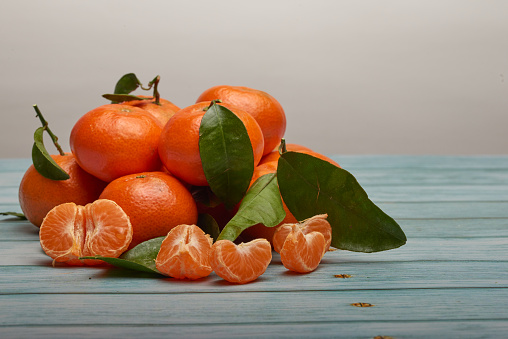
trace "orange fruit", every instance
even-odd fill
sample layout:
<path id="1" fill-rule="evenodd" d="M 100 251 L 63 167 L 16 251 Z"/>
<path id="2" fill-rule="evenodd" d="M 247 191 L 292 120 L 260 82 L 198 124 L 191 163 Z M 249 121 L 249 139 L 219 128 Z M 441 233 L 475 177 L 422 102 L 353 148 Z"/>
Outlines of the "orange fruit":
<path id="1" fill-rule="evenodd" d="M 39 234 L 41 246 L 45 253 L 57 262 L 64 262 L 70 265 L 80 265 L 87 264 L 91 265 L 103 263 L 99 260 L 78 260 L 83 256 L 94 256 L 117 257 L 127 249 L 132 239 L 132 227 L 128 217 L 121 207 L 112 201 L 106 200 L 97 200 L 92 203 L 82 206 L 71 203 L 64 203 L 53 208 L 47 215 L 41 225 Z"/>
<path id="2" fill-rule="evenodd" d="M 107 183 L 104 182 L 84 171 L 78 164 L 72 154 L 63 155 L 51 155 L 54 161 L 65 171 L 69 174 L 70 178 L 66 180 L 53 180 L 43 177 L 32 164 L 25 173 L 20 183 L 18 195 L 21 208 L 28 221 L 38 227 L 42 224 L 43 219 L 50 210 L 56 206 L 68 202 L 73 202 L 79 205 L 85 205 L 94 201 L 98 198 Z"/>
<path id="3" fill-rule="evenodd" d="M 255 239 L 255 240 L 237 245 L 231 241 L 227 240 L 218 240 L 213 245 L 210 254 L 210 265 L 217 275 L 229 282 L 241 284 L 247 283 L 256 279 L 265 272 L 272 258 L 271 247 L 270 243 L 265 239 Z"/>
<path id="4" fill-rule="evenodd" d="M 156 259 L 156 268 L 162 273 L 177 279 L 198 279 L 208 276 L 212 271 L 209 257 L 213 240 L 210 236 L 206 234 L 196 225 L 178 225 L 169 232 L 163 241 Z"/>
<path id="5" fill-rule="evenodd" d="M 107 185 L 100 196 L 101 199 L 108 199 L 116 202 L 129 215 L 133 230 L 133 236 L 131 244 L 131 248 L 144 241 L 157 237 L 166 236 L 171 229 L 180 224 L 196 224 L 198 215 L 196 205 L 192 196 L 188 190 L 178 179 L 164 172 L 145 172 L 123 176 L 116 179 Z"/>
<path id="6" fill-rule="evenodd" d="M 151 100 L 137 100 L 129 101 L 122 103 L 128 105 L 140 108 L 146 110 L 158 120 L 162 128 L 176 112 L 180 110 L 180 108 L 169 101 L 160 97 L 159 101 L 159 105 L 155 103 L 155 99 Z M 137 95 L 138 97 L 145 98 L 153 98 L 153 97 L 141 95 Z"/>
<path id="7" fill-rule="evenodd" d="M 295 272 L 303 273 L 307 273 L 316 269 L 329 246 L 329 239 L 331 239 L 331 227 L 326 220 L 326 215 L 318 215 L 300 224 L 287 224 L 278 228 L 274 236 L 273 244 L 279 251 L 282 263 L 288 269 Z M 308 228 L 306 222 L 310 225 Z"/>
<path id="8" fill-rule="evenodd" d="M 208 184 L 202 166 L 199 150 L 199 129 L 201 121 L 206 109 L 210 104 L 210 102 L 202 102 L 182 109 L 173 116 L 163 129 L 160 140 L 159 149 L 160 158 L 167 170 L 177 177 L 190 184 L 198 186 L 208 186 Z M 245 126 L 252 145 L 254 156 L 254 167 L 258 164 L 261 159 L 264 145 L 262 133 L 259 126 L 252 116 L 239 109 L 226 105 L 221 104 L 229 109 L 241 119 Z"/>
<path id="9" fill-rule="evenodd" d="M 322 233 L 325 239 L 325 252 L 329 249 L 331 243 L 332 233 L 331 224 L 326 220 L 327 216 L 326 214 L 321 214 L 312 217 L 305 220 L 300 223 L 295 223 L 304 235 L 313 232 L 318 232 Z M 286 223 L 276 228 L 276 232 L 274 234 L 272 243 L 276 252 L 280 253 L 285 240 L 287 236 L 291 231 L 293 227 L 294 223 Z"/>
<path id="10" fill-rule="evenodd" d="M 332 159 L 322 154 L 316 152 L 304 146 L 296 144 L 287 144 L 286 147 L 287 151 L 292 151 L 307 154 L 328 162 L 340 168 L 340 165 Z M 264 156 L 263 157 L 260 162 L 260 165 L 268 162 L 277 161 L 281 157 L 277 149 Z"/>
<path id="11" fill-rule="evenodd" d="M 154 171 L 160 169 L 161 165 L 157 150 L 160 136 L 162 129 L 158 121 L 149 113 L 141 108 L 119 104 L 109 104 L 95 108 L 84 115 L 75 123 L 70 136 L 70 147 L 79 165 L 86 171 L 104 181 L 109 182 L 124 175 L 148 171 Z"/>
<path id="12" fill-rule="evenodd" d="M 277 226 L 273 227 L 267 227 L 262 224 L 256 224 L 246 229 L 241 233 L 248 239 L 264 238 L 271 242 L 277 227 L 283 224 L 288 223 L 297 223 L 298 221 L 289 210 L 283 200 L 282 202 L 284 210 L 286 214 L 285 218 Z M 266 174 L 275 173 L 277 169 L 277 161 L 273 161 L 258 165 L 254 170 L 253 176 L 251 180 L 251 185 L 260 177 Z"/>
<path id="13" fill-rule="evenodd" d="M 237 107 L 252 115 L 258 123 L 263 133 L 264 139 L 264 155 L 274 150 L 284 135 L 286 128 L 286 118 L 285 113 L 281 105 L 274 97 L 267 93 L 262 91 L 246 87 L 220 85 L 205 90 L 199 97 L 196 102 L 209 101 L 219 99 L 224 103 Z"/>

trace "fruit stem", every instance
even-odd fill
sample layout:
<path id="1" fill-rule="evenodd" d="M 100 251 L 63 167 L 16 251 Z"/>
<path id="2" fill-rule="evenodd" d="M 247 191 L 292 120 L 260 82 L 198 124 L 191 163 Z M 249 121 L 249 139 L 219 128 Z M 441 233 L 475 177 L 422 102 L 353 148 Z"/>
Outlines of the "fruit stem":
<path id="1" fill-rule="evenodd" d="M 32 106 L 36 112 L 37 116 L 41 122 L 44 128 L 50 136 L 55 146 L 60 154 L 60 155 L 64 156 L 66 154 L 65 153 L 61 147 L 58 142 L 58 138 L 49 128 L 48 123 L 43 116 L 37 105 L 36 104 Z"/>
<path id="2" fill-rule="evenodd" d="M 219 99 L 214 99 L 216 100 L 212 100 L 209 106 L 204 108 L 203 107 L 203 111 L 205 111 L 205 112 L 209 110 L 214 104 L 220 103 L 223 102 Z"/>
<path id="3" fill-rule="evenodd" d="M 282 138 L 281 141 L 279 148 L 279 154 L 282 154 L 287 152 L 286 143 L 284 138 Z"/>
<path id="4" fill-rule="evenodd" d="M 154 90 L 153 95 L 155 99 L 155 104 L 160 105 L 160 94 L 158 91 L 158 85 L 160 80 L 160 76 L 158 74 L 155 79 L 150 82 L 150 87 L 153 83 Z"/>

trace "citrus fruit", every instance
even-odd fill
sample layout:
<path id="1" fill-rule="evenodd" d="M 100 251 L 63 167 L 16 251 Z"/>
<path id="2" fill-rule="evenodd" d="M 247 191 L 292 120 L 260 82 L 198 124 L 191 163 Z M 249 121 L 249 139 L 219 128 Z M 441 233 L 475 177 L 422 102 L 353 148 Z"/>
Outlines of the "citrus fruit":
<path id="1" fill-rule="evenodd" d="M 104 181 L 109 182 L 121 176 L 129 174 L 161 169 L 161 165 L 157 149 L 162 128 L 157 120 L 149 113 L 141 108 L 119 104 L 109 104 L 95 108 L 84 115 L 75 123 L 70 136 L 70 147 L 79 165 L 86 171 Z"/>
<path id="2" fill-rule="evenodd" d="M 126 213 L 113 201 L 100 199 L 84 206 L 73 203 L 64 203 L 53 208 L 47 215 L 41 225 L 39 234 L 41 246 L 45 253 L 57 262 L 64 262 L 70 265 L 96 264 L 103 263 L 99 260 L 78 260 L 83 256 L 94 256 L 117 257 L 127 249 L 132 239 L 132 226 Z"/>
<path id="3" fill-rule="evenodd" d="M 322 233 L 325 239 L 325 252 L 329 249 L 331 243 L 332 231 L 331 226 L 327 220 L 326 221 L 327 215 L 325 214 L 319 214 L 321 215 L 316 215 L 303 221 L 300 223 L 287 223 L 282 225 L 277 228 L 274 234 L 272 243 L 276 252 L 280 253 L 285 240 L 287 236 L 291 231 L 294 224 L 302 231 L 304 235 L 313 232 L 318 232 Z"/>
<path id="4" fill-rule="evenodd" d="M 162 129 L 167 122 L 180 108 L 169 101 L 160 97 L 158 105 L 155 101 L 155 99 L 151 100 L 137 100 L 129 101 L 122 103 L 124 104 L 140 108 L 146 110 L 158 120 Z M 141 95 L 138 95 L 138 97 L 145 98 L 153 98 L 153 97 Z"/>
<path id="5" fill-rule="evenodd" d="M 56 206 L 68 202 L 73 202 L 79 205 L 84 205 L 92 202 L 98 198 L 107 183 L 102 181 L 83 170 L 78 164 L 72 154 L 50 156 L 63 170 L 69 174 L 70 178 L 66 180 L 53 180 L 43 177 L 32 164 L 25 173 L 20 183 L 18 196 L 21 209 L 28 220 L 39 228 L 43 219 L 50 210 Z"/>
<path id="6" fill-rule="evenodd" d="M 287 151 L 292 151 L 307 154 L 328 162 L 340 168 L 340 165 L 332 159 L 324 155 L 314 151 L 304 146 L 296 144 L 287 144 L 286 147 Z M 263 157 L 260 162 L 260 165 L 268 162 L 277 161 L 280 157 L 279 151 L 275 150 L 264 156 Z"/>
<path id="7" fill-rule="evenodd" d="M 210 106 L 210 102 L 201 102 L 182 109 L 173 116 L 163 129 L 160 139 L 159 149 L 160 159 L 169 172 L 186 182 L 193 185 L 200 186 L 209 186 L 202 167 L 199 149 L 199 130 L 201 121 L 206 109 Z M 229 109 L 237 116 L 241 119 L 245 126 L 252 145 L 254 156 L 254 167 L 258 164 L 261 159 L 264 145 L 262 133 L 259 126 L 252 116 L 239 109 L 226 105 L 221 104 Z"/>
<path id="8" fill-rule="evenodd" d="M 199 97 L 196 102 L 208 101 L 220 99 L 223 103 L 232 105 L 241 109 L 252 115 L 258 123 L 261 128 L 264 138 L 264 149 L 263 154 L 267 154 L 272 151 L 278 145 L 286 130 L 286 118 L 285 113 L 281 105 L 274 97 L 267 93 L 262 91 L 246 87 L 221 85 L 212 87 L 204 91 Z"/>
<path id="9" fill-rule="evenodd" d="M 196 224 L 198 215 L 196 205 L 192 196 L 188 190 L 178 179 L 164 172 L 144 172 L 124 176 L 116 179 L 109 183 L 100 195 L 100 199 L 107 199 L 115 201 L 126 213 L 130 218 L 133 229 L 131 248 L 142 242 L 153 238 L 167 235 L 172 228 L 181 224 Z"/>
<path id="10" fill-rule="evenodd" d="M 273 227 L 268 227 L 260 223 L 252 226 L 246 229 L 241 234 L 248 239 L 264 238 L 271 242 L 276 229 L 279 226 L 286 223 L 297 223 L 298 221 L 289 210 L 283 200 L 282 201 L 284 210 L 286 214 L 285 218 L 277 226 Z M 277 171 L 277 161 L 267 162 L 268 163 L 261 164 L 255 167 L 251 181 L 251 185 L 260 177 L 266 174 L 273 173 Z"/>
<path id="11" fill-rule="evenodd" d="M 282 264 L 289 270 L 300 273 L 307 273 L 313 271 L 317 268 L 329 245 L 325 236 L 321 231 L 315 231 L 307 230 L 304 232 L 305 226 L 302 227 L 298 224 L 284 225 L 278 228 L 274 236 L 274 247 L 278 246 Z M 331 227 L 321 215 L 316 220 L 321 224 L 318 228 L 323 227 L 328 228 L 331 235 Z M 282 241 L 282 245 L 279 249 L 280 241 Z M 278 233 L 282 233 L 279 237 Z"/>
<path id="12" fill-rule="evenodd" d="M 156 259 L 156 267 L 161 273 L 177 279 L 197 279 L 208 276 L 212 271 L 209 257 L 213 240 L 210 236 L 206 234 L 196 225 L 188 225 L 182 224 L 171 229 L 163 241 Z"/>
<path id="13" fill-rule="evenodd" d="M 210 255 L 210 265 L 217 275 L 229 282 L 241 284 L 247 283 L 256 279 L 265 272 L 272 258 L 271 247 L 270 243 L 265 239 L 256 239 L 249 242 L 237 245 L 231 241 L 227 240 L 218 240 L 213 244 Z"/>

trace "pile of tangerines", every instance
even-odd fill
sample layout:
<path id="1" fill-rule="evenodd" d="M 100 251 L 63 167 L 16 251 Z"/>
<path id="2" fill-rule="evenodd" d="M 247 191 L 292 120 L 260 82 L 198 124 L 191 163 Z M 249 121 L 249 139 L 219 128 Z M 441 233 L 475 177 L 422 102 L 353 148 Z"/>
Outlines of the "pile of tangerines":
<path id="1" fill-rule="evenodd" d="M 251 184 L 264 174 L 276 172 L 279 153 L 277 149 L 286 129 L 286 118 L 283 108 L 275 98 L 262 91 L 244 87 L 216 86 L 203 92 L 194 104 L 181 109 L 166 99 L 149 97 L 100 106 L 83 115 L 75 124 L 70 134 L 71 153 L 50 156 L 70 177 L 66 180 L 51 180 L 41 175 L 32 165 L 25 174 L 20 184 L 19 199 L 23 213 L 29 221 L 40 228 L 39 234 L 42 250 L 56 262 L 64 262 L 70 265 L 95 265 L 104 262 L 83 257 L 100 256 L 116 258 L 126 251 L 150 239 L 165 236 L 156 259 L 156 267 L 163 274 L 176 278 L 195 279 L 208 276 L 212 271 L 229 282 L 242 283 L 252 281 L 264 273 L 272 258 L 272 248 L 279 253 L 284 267 L 297 272 L 309 272 L 315 269 L 330 246 L 331 228 L 324 215 L 319 215 L 299 223 L 284 204 L 286 216 L 278 227 L 266 227 L 260 224 L 247 228 L 241 235 L 244 242 L 238 244 L 228 240 L 215 241 L 196 225 L 199 213 L 209 213 L 222 227 L 234 214 L 234 210 L 228 210 L 221 204 L 211 207 L 197 201 L 191 192 L 191 188 L 209 185 L 203 170 L 198 142 L 201 119 L 213 100 L 232 111 L 245 125 L 252 147 L 255 166 Z M 338 166 L 334 161 L 303 146 L 288 143 L 287 149 L 312 155 Z"/>

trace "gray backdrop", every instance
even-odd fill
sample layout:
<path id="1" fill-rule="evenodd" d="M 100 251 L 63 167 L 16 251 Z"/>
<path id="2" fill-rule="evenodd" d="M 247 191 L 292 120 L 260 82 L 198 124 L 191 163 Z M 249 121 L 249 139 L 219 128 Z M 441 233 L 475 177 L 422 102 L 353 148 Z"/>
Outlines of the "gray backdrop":
<path id="1" fill-rule="evenodd" d="M 101 95 L 112 91 L 118 78 L 125 73 L 135 72 L 145 84 L 158 74 L 162 77 L 160 88 L 162 96 L 182 107 L 192 104 L 203 90 L 217 84 L 243 85 L 263 90 L 277 98 L 285 109 L 288 121 L 286 136 L 287 142 L 303 144 L 325 154 L 508 154 L 508 1 L 334 1 L 319 0 L 305 1 L 271 0 L 240 1 L 226 0 L 204 1 L 45 1 L 1 0 L 0 4 L 1 142 L 0 157 L 30 157 L 33 131 L 40 125 L 31 106 L 37 103 L 67 151 L 70 131 L 75 121 L 84 113 L 107 102 Z"/>

